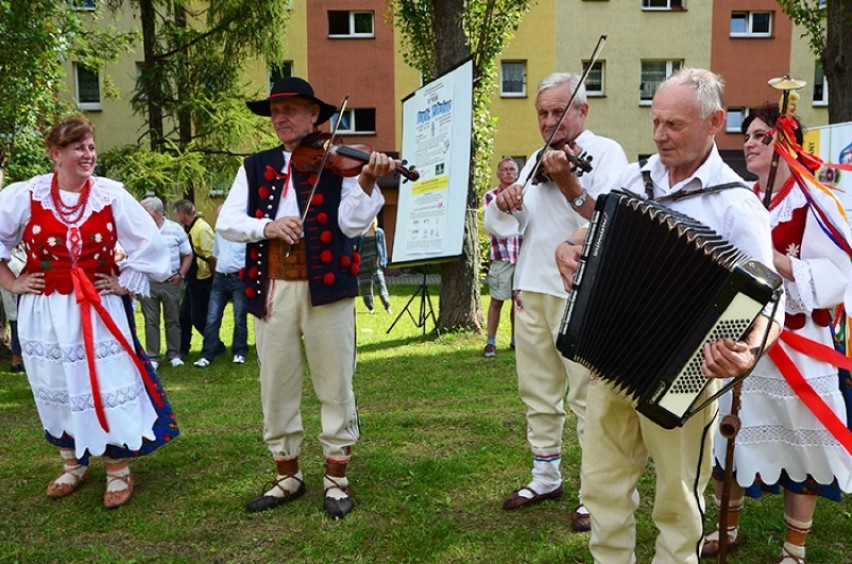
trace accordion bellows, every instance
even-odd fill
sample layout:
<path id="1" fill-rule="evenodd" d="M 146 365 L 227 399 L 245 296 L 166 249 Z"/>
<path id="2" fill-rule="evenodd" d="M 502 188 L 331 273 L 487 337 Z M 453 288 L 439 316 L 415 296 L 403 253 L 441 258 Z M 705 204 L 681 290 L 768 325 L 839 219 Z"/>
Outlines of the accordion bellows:
<path id="1" fill-rule="evenodd" d="M 702 371 L 703 344 L 723 338 L 741 339 L 764 306 L 777 295 L 782 279 L 764 265 L 748 257 L 708 227 L 691 218 L 660 205 L 617 190 L 598 198 L 557 340 L 557 347 L 566 358 L 580 363 L 636 401 L 638 411 L 665 428 L 680 426 L 704 405 L 697 402 L 709 381 Z"/>

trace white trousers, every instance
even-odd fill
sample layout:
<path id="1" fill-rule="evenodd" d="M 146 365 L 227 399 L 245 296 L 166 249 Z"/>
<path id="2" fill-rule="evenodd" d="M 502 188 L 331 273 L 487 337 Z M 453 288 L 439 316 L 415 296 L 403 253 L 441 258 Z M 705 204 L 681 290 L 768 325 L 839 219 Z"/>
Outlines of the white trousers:
<path id="1" fill-rule="evenodd" d="M 636 561 L 634 553 L 636 538 L 634 513 L 640 503 L 637 485 L 646 468 L 648 456 L 653 457 L 656 488 L 653 509 L 653 520 L 658 532 L 653 563 L 697 564 L 702 535 L 703 495 L 709 479 L 712 465 L 712 436 L 715 429 L 716 402 L 691 417 L 683 427 L 667 430 L 637 412 L 631 401 L 602 380 L 593 379 L 589 385 L 585 437 L 582 461 L 583 485 L 583 500 L 590 512 L 592 525 L 590 548 L 595 562 L 605 564 L 628 564 Z"/>
<path id="2" fill-rule="evenodd" d="M 563 357 L 555 346 L 566 304 L 566 299 L 535 292 L 521 292 L 521 309 L 515 312 L 515 324 L 516 364 L 520 396 L 527 407 L 528 441 L 535 459 L 552 459 L 561 455 L 562 437 L 566 412 L 563 404 L 567 400 L 569 407 L 577 417 L 577 433 L 580 446 L 584 443 L 583 434 L 586 406 L 586 395 L 589 373 L 584 367 Z"/>
<path id="3" fill-rule="evenodd" d="M 268 299 L 270 312 L 265 320 L 255 320 L 256 344 L 260 367 L 261 396 L 264 420 L 263 437 L 275 460 L 290 459 L 299 456 L 304 433 L 301 415 L 303 376 L 303 346 L 314 391 L 321 404 L 321 433 L 319 437 L 326 459 L 336 462 L 349 462 L 350 448 L 359 438 L 359 424 L 353 387 L 355 360 L 355 315 L 354 298 L 348 298 L 329 304 L 315 307 L 311 305 L 307 281 L 271 280 Z"/>

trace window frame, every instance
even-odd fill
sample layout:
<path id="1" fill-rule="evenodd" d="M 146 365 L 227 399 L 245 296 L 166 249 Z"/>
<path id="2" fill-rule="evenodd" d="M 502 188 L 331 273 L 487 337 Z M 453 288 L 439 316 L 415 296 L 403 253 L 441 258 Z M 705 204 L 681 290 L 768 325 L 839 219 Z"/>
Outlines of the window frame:
<path id="1" fill-rule="evenodd" d="M 289 78 L 294 76 L 293 72 L 294 70 L 294 60 L 284 60 L 277 64 L 270 64 L 268 68 L 268 81 L 270 92 L 274 84 L 274 83 L 285 78 Z M 289 70 L 289 75 L 284 72 L 287 69 Z"/>
<path id="2" fill-rule="evenodd" d="M 375 12 L 368 10 L 328 10 L 328 38 L 333 39 L 370 39 L 375 38 L 376 27 Z M 348 33 L 331 33 L 331 13 L 339 14 L 344 13 L 348 14 Z M 371 30 L 369 33 L 363 33 L 356 32 L 356 16 L 367 14 L 370 16 Z"/>
<path id="3" fill-rule="evenodd" d="M 500 96 L 503 98 L 527 98 L 527 60 L 501 60 L 500 65 Z M 504 87 L 506 82 L 505 73 L 506 67 L 509 65 L 520 65 L 522 70 L 523 75 L 521 83 L 521 91 L 507 91 Z"/>
<path id="4" fill-rule="evenodd" d="M 654 0 L 642 0 L 642 11 L 682 11 L 686 10 L 686 0 L 656 0 L 658 2 L 664 2 L 666 6 L 652 6 L 647 5 Z M 673 3 L 677 3 L 677 5 L 672 5 Z"/>
<path id="5" fill-rule="evenodd" d="M 742 124 L 743 122 L 749 114 L 751 108 L 743 107 L 732 107 L 726 109 L 726 121 L 725 132 L 733 134 L 742 134 Z M 730 117 L 736 114 L 737 112 L 740 116 L 738 123 L 734 126 L 731 125 Z"/>
<path id="6" fill-rule="evenodd" d="M 74 0 L 72 3 L 72 7 L 75 11 L 90 12 L 96 11 L 97 7 L 97 0 Z"/>
<path id="7" fill-rule="evenodd" d="M 829 104 L 829 92 L 827 79 L 819 61 L 816 61 L 814 71 L 814 89 L 812 99 L 812 105 L 815 107 L 827 107 Z M 822 95 L 820 99 L 816 99 L 817 89 L 818 85 L 822 91 Z M 821 76 L 821 83 L 818 79 L 818 76 Z"/>
<path id="8" fill-rule="evenodd" d="M 773 27 L 774 20 L 772 11 L 746 11 L 736 10 L 731 12 L 729 23 L 729 37 L 734 38 L 756 38 L 760 39 L 772 37 L 774 26 Z M 768 24 L 768 30 L 759 32 L 754 31 L 754 17 L 757 15 L 767 15 L 769 19 Z M 742 32 L 733 32 L 733 20 L 736 15 L 745 16 L 746 26 L 746 31 Z"/>
<path id="9" fill-rule="evenodd" d="M 352 125 L 346 125 L 347 118 L 345 117 L 341 122 L 339 127 L 336 131 L 336 135 L 375 135 L 376 131 L 375 127 L 376 123 L 376 112 L 375 108 L 347 108 L 344 113 L 344 117 L 348 115 L 348 123 Z M 358 130 L 358 114 L 365 116 L 364 112 L 372 112 L 373 130 Z M 337 117 L 339 112 L 335 112 L 332 116 L 329 121 L 332 125 L 336 123 Z"/>
<path id="10" fill-rule="evenodd" d="M 676 71 L 684 67 L 684 60 L 680 59 L 642 59 L 640 62 L 640 71 L 639 106 L 650 106 L 657 88 L 663 81 L 671 76 Z M 647 99 L 643 99 L 643 90 L 642 86 L 645 82 L 642 80 L 643 68 L 646 63 L 665 63 L 666 67 L 665 76 L 662 80 L 656 83 L 654 90 Z"/>
<path id="11" fill-rule="evenodd" d="M 605 60 L 599 60 L 596 61 L 587 75 L 585 83 L 586 89 L 586 97 L 606 97 L 606 69 Z M 599 69 L 600 75 L 600 90 L 594 90 L 589 87 L 589 78 L 595 73 L 599 71 L 595 69 Z M 582 63 L 582 67 L 584 71 L 587 68 L 589 61 L 585 59 Z"/>
<path id="12" fill-rule="evenodd" d="M 99 71 L 89 69 L 79 63 L 73 63 L 74 74 L 75 99 L 77 108 L 84 111 L 98 111 L 102 110 L 102 104 L 103 98 L 101 86 L 101 79 Z M 81 71 L 93 74 L 97 83 L 97 101 L 81 101 Z"/>

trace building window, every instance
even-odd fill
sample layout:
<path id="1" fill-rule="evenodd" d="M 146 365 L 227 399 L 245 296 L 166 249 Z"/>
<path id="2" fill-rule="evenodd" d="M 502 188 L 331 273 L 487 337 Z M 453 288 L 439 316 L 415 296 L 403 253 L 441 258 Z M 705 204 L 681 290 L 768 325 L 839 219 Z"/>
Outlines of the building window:
<path id="1" fill-rule="evenodd" d="M 596 61 L 588 73 L 585 81 L 586 93 L 588 97 L 600 97 L 605 95 L 604 68 L 604 61 Z M 583 65 L 584 71 L 588 66 L 588 61 L 584 61 Z"/>
<path id="2" fill-rule="evenodd" d="M 726 131 L 730 133 L 742 133 L 742 125 L 743 121 L 750 111 L 746 108 L 728 108 L 726 112 Z"/>
<path id="3" fill-rule="evenodd" d="M 501 64 L 501 97 L 526 97 L 526 61 L 503 61 Z"/>
<path id="4" fill-rule="evenodd" d="M 730 37 L 770 37 L 772 30 L 772 12 L 732 12 L 730 23 Z"/>
<path id="5" fill-rule="evenodd" d="M 74 64 L 75 78 L 77 107 L 82 110 L 101 110 L 101 95 L 99 81 L 99 73 L 95 70 L 91 70 L 79 64 Z"/>
<path id="6" fill-rule="evenodd" d="M 96 8 L 96 0 L 74 0 L 72 3 L 73 9 L 81 11 L 94 11 Z"/>
<path id="7" fill-rule="evenodd" d="M 685 10 L 685 0 L 642 0 L 642 8 L 645 10 Z"/>
<path id="8" fill-rule="evenodd" d="M 671 61 L 641 61 L 641 68 L 640 99 L 640 105 L 650 105 L 654 95 L 659 85 L 667 78 L 676 71 L 680 69 L 682 65 L 682 61 L 673 60 Z"/>
<path id="9" fill-rule="evenodd" d="M 818 61 L 815 66 L 814 77 L 814 82 L 813 105 L 816 106 L 828 106 L 828 89 L 827 80 L 821 66 Z"/>
<path id="10" fill-rule="evenodd" d="M 283 79 L 293 77 L 293 61 L 284 61 L 279 64 L 270 65 L 269 74 L 269 82 L 270 92 L 275 82 Z"/>
<path id="11" fill-rule="evenodd" d="M 365 109 L 348 109 L 344 111 L 337 132 L 339 134 L 355 134 L 359 135 L 376 133 L 376 112 L 374 108 L 369 108 Z M 330 121 L 333 126 L 337 121 L 339 113 L 335 112 Z"/>
<path id="12" fill-rule="evenodd" d="M 375 36 L 374 23 L 374 13 L 371 11 L 328 11 L 328 21 L 329 37 L 345 38 L 371 38 Z"/>

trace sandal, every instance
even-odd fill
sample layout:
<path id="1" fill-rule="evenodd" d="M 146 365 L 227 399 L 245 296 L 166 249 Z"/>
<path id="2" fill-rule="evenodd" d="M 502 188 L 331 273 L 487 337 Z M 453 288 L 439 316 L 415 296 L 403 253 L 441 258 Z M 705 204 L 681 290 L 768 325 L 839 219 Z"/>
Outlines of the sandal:
<path id="1" fill-rule="evenodd" d="M 88 467 L 83 475 L 79 476 L 65 469 L 62 474 L 48 485 L 46 494 L 49 498 L 58 499 L 66 496 L 74 492 L 77 488 L 79 486 L 87 480 L 89 476 Z M 70 483 L 62 482 L 60 484 L 59 480 L 66 475 L 71 476 L 74 481 Z"/>
<path id="2" fill-rule="evenodd" d="M 113 509 L 119 507 L 128 501 L 132 497 L 134 483 L 133 474 L 122 476 L 111 475 L 107 474 L 107 488 L 113 481 L 123 481 L 127 486 L 127 488 L 114 491 L 107 490 L 104 495 L 103 504 L 106 509 Z"/>
<path id="3" fill-rule="evenodd" d="M 264 484 L 260 494 L 250 501 L 246 506 L 246 511 L 252 513 L 272 509 L 280 505 L 297 499 L 303 496 L 306 492 L 306 488 L 303 480 L 294 475 L 284 475 L 279 479 L 275 479 Z M 298 488 L 294 491 L 286 490 L 281 483 L 291 478 L 298 482 Z M 280 489 L 284 495 L 280 497 L 265 494 L 265 492 L 275 488 Z"/>
<path id="4" fill-rule="evenodd" d="M 703 543 L 700 554 L 700 558 L 717 558 L 720 550 L 719 533 L 718 529 L 704 536 Z M 727 548 L 728 553 L 742 544 L 742 535 L 737 534 L 736 538 L 732 538 L 732 532 L 738 532 L 738 528 L 728 528 L 728 539 Z"/>
<path id="5" fill-rule="evenodd" d="M 797 557 L 789 552 L 786 547 L 782 547 L 782 554 L 781 558 L 777 562 L 777 564 L 806 564 L 806 559 Z"/>
<path id="6" fill-rule="evenodd" d="M 348 485 L 344 485 L 337 481 L 341 479 L 340 477 L 333 477 L 327 474 L 323 477 L 331 484 L 325 487 L 324 508 L 325 513 L 334 520 L 341 519 L 351 512 L 354 506 L 351 496 L 351 492 Z M 332 496 L 328 494 L 332 490 L 337 490 L 345 496 L 343 497 Z"/>

